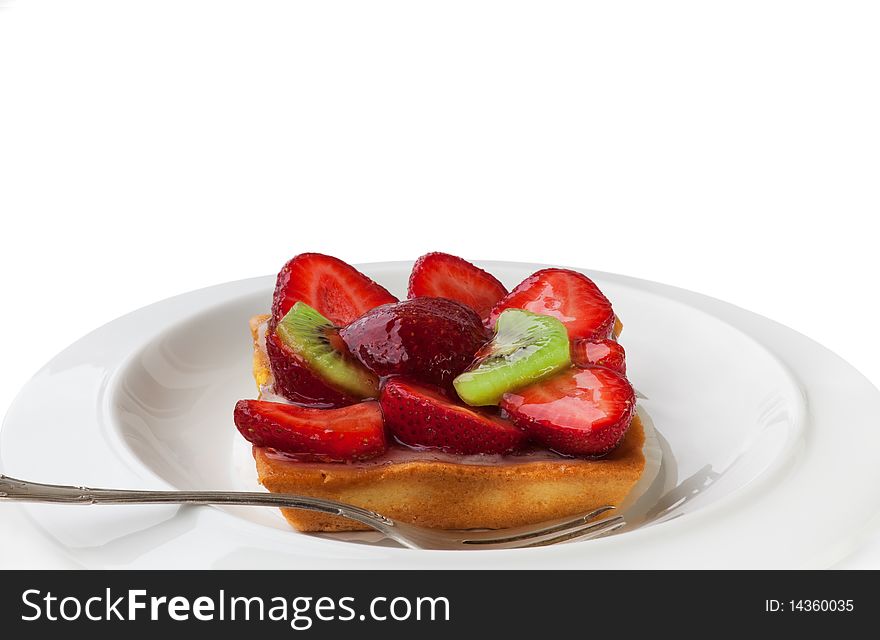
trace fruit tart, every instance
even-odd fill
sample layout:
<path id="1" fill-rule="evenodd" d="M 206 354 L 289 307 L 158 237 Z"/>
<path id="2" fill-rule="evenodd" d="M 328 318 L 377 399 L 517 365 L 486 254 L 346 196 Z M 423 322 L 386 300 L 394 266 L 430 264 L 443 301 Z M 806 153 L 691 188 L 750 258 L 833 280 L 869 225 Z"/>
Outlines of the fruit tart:
<path id="1" fill-rule="evenodd" d="M 625 354 L 617 339 L 622 327 L 609 302 L 593 281 L 575 270 L 540 269 L 509 292 L 493 275 L 456 256 L 432 252 L 415 261 L 405 301 L 339 259 L 307 252 L 290 259 L 278 275 L 270 314 L 252 317 L 250 327 L 254 345 L 253 370 L 260 398 L 238 401 L 233 418 L 242 436 L 252 443 L 259 481 L 270 491 L 309 495 L 350 503 L 412 524 L 445 529 L 498 528 L 528 524 L 583 513 L 603 505 L 619 505 L 638 481 L 645 467 L 643 427 L 636 413 L 636 396 L 625 375 Z M 284 515 L 297 530 L 322 532 L 362 530 L 364 525 L 335 516 L 285 508 Z"/>

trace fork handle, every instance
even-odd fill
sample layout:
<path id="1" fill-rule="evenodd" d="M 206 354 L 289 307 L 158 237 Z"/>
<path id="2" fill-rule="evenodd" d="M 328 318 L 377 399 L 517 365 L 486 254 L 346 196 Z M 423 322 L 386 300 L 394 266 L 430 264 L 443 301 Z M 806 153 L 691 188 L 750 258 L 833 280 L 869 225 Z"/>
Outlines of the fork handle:
<path id="1" fill-rule="evenodd" d="M 0 474 L 0 501 L 90 505 L 175 504 L 264 506 L 300 509 L 325 513 L 355 520 L 387 535 L 395 523 L 380 514 L 356 506 L 319 498 L 289 494 L 252 492 L 196 491 L 151 491 L 107 489 L 36 483 L 13 478 Z"/>

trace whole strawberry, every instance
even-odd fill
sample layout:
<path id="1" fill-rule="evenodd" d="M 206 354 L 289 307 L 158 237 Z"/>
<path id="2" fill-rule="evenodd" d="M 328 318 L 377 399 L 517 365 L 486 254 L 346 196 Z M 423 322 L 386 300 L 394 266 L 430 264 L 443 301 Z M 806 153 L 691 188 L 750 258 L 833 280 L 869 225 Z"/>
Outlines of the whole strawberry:
<path id="1" fill-rule="evenodd" d="M 340 335 L 350 352 L 377 376 L 405 375 L 414 380 L 449 388 L 453 379 L 470 365 L 476 352 L 490 338 L 480 318 L 472 309 L 461 303 L 444 298 L 418 297 L 372 309 L 340 331 Z"/>

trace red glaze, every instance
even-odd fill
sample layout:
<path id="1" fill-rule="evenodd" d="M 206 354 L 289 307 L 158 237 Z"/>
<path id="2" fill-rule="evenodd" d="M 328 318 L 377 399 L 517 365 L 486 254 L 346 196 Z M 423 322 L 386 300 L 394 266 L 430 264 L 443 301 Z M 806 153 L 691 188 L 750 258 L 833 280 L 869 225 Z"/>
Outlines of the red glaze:
<path id="1" fill-rule="evenodd" d="M 448 388 L 453 379 L 471 364 L 476 352 L 489 338 L 480 318 L 466 305 L 448 299 L 422 297 L 382 306 L 368 312 L 354 322 L 340 330 L 340 335 L 351 353 L 377 376 L 405 375 L 415 380 Z"/>
<path id="2" fill-rule="evenodd" d="M 441 252 L 433 252 L 422 256 L 416 261 L 409 279 L 408 298 L 424 296 L 448 298 L 462 303 L 470 307 L 482 318 L 486 317 L 494 305 L 507 294 L 506 288 L 492 275 L 461 258 Z"/>
<path id="3" fill-rule="evenodd" d="M 484 454 L 504 454 L 522 448 L 527 440 L 526 435 L 512 424 L 502 418 L 461 406 L 439 391 L 395 377 L 386 383 L 379 399 L 387 428 L 400 442 L 412 446 L 436 448 L 446 452 L 463 455 Z"/>
<path id="4" fill-rule="evenodd" d="M 572 363 L 580 367 L 599 366 L 613 370 L 623 375 L 626 373 L 625 352 L 623 347 L 615 341 L 607 339 L 598 339 L 594 340 L 579 340 L 572 343 L 571 354 Z"/>
<path id="5" fill-rule="evenodd" d="M 266 349 L 274 380 L 274 392 L 293 402 L 317 408 L 329 408 L 350 405 L 361 400 L 333 387 L 312 371 L 306 362 L 294 351 L 284 344 L 274 331 L 270 330 L 266 336 Z"/>
<path id="6" fill-rule="evenodd" d="M 315 309 L 337 326 L 348 324 L 365 312 L 377 306 L 398 301 L 387 290 L 348 264 L 334 257 L 316 253 L 304 253 L 296 256 L 286 263 L 279 273 L 273 298 L 271 328 L 277 324 L 297 301 L 302 301 Z"/>
<path id="7" fill-rule="evenodd" d="M 588 276 L 571 270 L 551 268 L 539 271 L 528 277 L 509 294 L 495 305 L 487 320 L 487 325 L 493 328 L 499 314 L 507 308 L 518 308 L 558 318 L 566 327 L 571 340 L 584 339 L 602 339 L 610 337 L 614 324 L 614 315 L 610 302 Z"/>
<path id="8" fill-rule="evenodd" d="M 381 411 L 377 401 L 369 401 L 338 409 L 319 409 L 255 400 L 240 400 L 235 406 L 234 421 L 241 434 L 249 441 L 258 447 L 270 447 L 294 456 L 298 459 L 316 461 L 345 461 L 364 460 L 383 454 L 387 447 Z"/>
<path id="9" fill-rule="evenodd" d="M 618 445 L 631 422 L 635 409 L 635 393 L 626 378 L 610 369 L 595 367 L 586 369 L 574 367 L 558 376 L 503 395 L 501 406 L 515 424 L 526 431 L 532 438 L 545 446 L 563 454 L 579 456 L 600 456 L 608 453 Z"/>

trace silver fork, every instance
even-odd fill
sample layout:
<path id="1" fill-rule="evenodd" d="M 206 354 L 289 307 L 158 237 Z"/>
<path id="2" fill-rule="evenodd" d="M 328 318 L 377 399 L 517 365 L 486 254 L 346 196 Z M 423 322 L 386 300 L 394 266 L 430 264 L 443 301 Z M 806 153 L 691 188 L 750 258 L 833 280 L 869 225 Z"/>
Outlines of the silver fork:
<path id="1" fill-rule="evenodd" d="M 345 517 L 363 524 L 406 547 L 414 549 L 500 549 L 544 546 L 575 539 L 591 539 L 610 533 L 626 524 L 620 515 L 597 520 L 595 518 L 615 507 L 604 506 L 582 515 L 525 526 L 486 531 L 430 529 L 396 521 L 369 510 L 335 501 L 300 495 L 252 492 L 198 491 L 149 491 L 106 489 L 35 483 L 0 475 L 0 501 L 9 501 L 64 504 L 111 504 L 120 505 L 145 504 L 243 505 L 301 509 Z"/>

